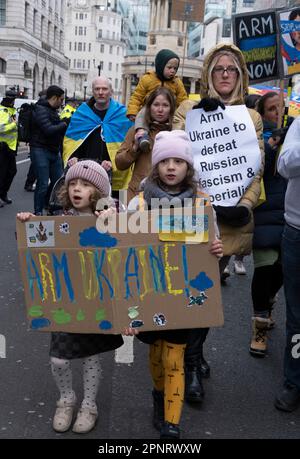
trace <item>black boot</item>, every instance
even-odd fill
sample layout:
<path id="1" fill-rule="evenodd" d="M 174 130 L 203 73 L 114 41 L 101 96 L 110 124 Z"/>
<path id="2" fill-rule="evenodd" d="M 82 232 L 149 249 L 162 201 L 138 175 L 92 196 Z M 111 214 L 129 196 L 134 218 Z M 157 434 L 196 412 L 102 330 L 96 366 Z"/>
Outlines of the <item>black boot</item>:
<path id="1" fill-rule="evenodd" d="M 195 366 L 191 367 L 187 366 L 189 367 L 185 367 L 185 400 L 192 403 L 202 403 L 204 398 L 204 390 L 203 388 L 200 367 Z"/>
<path id="2" fill-rule="evenodd" d="M 160 431 L 162 428 L 164 421 L 164 392 L 162 391 L 158 391 L 154 388 L 152 392 L 153 400 L 153 425 L 156 429 Z"/>
<path id="3" fill-rule="evenodd" d="M 180 437 L 180 431 L 179 426 L 165 421 L 162 426 L 160 435 L 160 439 L 179 439 Z"/>

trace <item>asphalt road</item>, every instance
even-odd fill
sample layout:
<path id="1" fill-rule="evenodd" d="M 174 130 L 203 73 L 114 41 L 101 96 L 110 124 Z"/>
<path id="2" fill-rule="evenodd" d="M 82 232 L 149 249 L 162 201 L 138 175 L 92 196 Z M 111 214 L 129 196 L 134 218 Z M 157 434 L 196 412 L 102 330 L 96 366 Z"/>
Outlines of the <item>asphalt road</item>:
<path id="1" fill-rule="evenodd" d="M 290 414 L 279 412 L 273 406 L 274 396 L 282 382 L 282 370 L 284 343 L 284 299 L 281 291 L 275 310 L 276 328 L 269 333 L 269 355 L 263 359 L 255 359 L 249 355 L 248 349 L 251 332 L 251 311 L 250 284 L 252 272 L 251 257 L 246 259 L 247 276 L 231 275 L 227 286 L 222 289 L 225 318 L 224 327 L 210 331 L 205 347 L 205 354 L 211 366 L 211 378 L 204 381 L 206 392 L 205 402 L 199 407 L 185 404 L 182 419 L 182 439 L 300 439 L 300 410 Z M 18 165 L 18 173 L 13 183 L 10 195 L 13 199 L 13 204 L 0 209 L 0 332 L 6 339 L 6 358 L 0 358 L 0 439 L 27 438 L 43 439 L 60 438 L 83 438 L 71 432 L 58 434 L 52 430 L 51 423 L 58 394 L 50 372 L 48 352 L 49 334 L 30 331 L 26 322 L 23 292 L 19 270 L 15 233 L 15 214 L 22 209 L 32 211 L 33 193 L 24 192 L 23 188 L 29 163 L 24 161 Z M 132 357 L 130 347 L 121 358 L 111 353 L 102 356 L 103 373 L 98 399 L 99 405 L 99 420 L 95 429 L 83 437 L 98 439 L 157 439 L 158 435 L 151 423 L 151 384 L 147 362 L 147 346 L 134 340 Z M 79 397 L 82 393 L 81 362 L 74 362 L 74 387 Z M 18 161 L 26 160 L 27 154 L 18 155 Z"/>

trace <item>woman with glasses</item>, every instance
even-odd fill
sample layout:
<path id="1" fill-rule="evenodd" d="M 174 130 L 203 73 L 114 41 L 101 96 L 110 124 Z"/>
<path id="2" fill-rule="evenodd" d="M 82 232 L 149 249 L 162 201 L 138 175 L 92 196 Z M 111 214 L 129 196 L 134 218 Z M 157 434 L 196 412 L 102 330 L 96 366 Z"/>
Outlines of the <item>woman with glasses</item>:
<path id="1" fill-rule="evenodd" d="M 173 129 L 185 129 L 186 113 L 194 108 L 202 108 L 206 111 L 216 110 L 220 105 L 223 109 L 228 105 L 238 105 L 243 104 L 248 91 L 248 75 L 245 61 L 242 52 L 233 44 L 221 43 L 210 50 L 204 59 L 200 90 L 201 100 L 199 104 L 189 100 L 182 103 L 174 114 Z M 261 153 L 261 170 L 253 179 L 253 180 L 236 206 L 215 206 L 217 214 L 221 237 L 224 245 L 224 255 L 220 262 L 220 271 L 221 275 L 228 262 L 231 255 L 245 255 L 250 254 L 252 246 L 253 226 L 252 210 L 257 203 L 260 195 L 260 181 L 263 170 L 264 148 L 262 133 L 263 129 L 261 117 L 254 109 L 248 109 L 255 128 Z M 209 375 L 209 368 L 203 356 L 203 345 L 209 329 L 191 329 L 185 355 L 185 363 L 186 385 L 185 396 L 187 401 L 194 402 L 202 402 L 204 393 L 201 378 Z"/>

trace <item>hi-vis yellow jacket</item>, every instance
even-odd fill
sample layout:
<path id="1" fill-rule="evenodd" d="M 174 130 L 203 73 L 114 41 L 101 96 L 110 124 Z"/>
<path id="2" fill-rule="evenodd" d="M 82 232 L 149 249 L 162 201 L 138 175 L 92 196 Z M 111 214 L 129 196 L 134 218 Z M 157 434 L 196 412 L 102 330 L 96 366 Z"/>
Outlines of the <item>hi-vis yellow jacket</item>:
<path id="1" fill-rule="evenodd" d="M 66 104 L 66 105 L 62 111 L 59 116 L 60 116 L 60 120 L 62 120 L 66 118 L 70 118 L 72 115 L 76 110 L 74 107 L 68 104 Z"/>
<path id="2" fill-rule="evenodd" d="M 0 105 L 0 142 L 5 142 L 10 150 L 15 151 L 17 147 L 17 124 L 15 120 L 15 116 L 16 110 L 15 108 L 10 108 Z"/>

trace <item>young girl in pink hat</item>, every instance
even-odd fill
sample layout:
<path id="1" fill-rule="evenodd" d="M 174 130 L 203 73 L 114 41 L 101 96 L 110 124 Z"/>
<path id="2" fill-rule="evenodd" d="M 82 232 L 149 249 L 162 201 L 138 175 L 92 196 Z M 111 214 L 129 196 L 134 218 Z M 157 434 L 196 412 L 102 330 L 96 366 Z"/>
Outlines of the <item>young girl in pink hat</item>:
<path id="1" fill-rule="evenodd" d="M 153 400 L 154 412 L 153 421 L 154 427 L 160 430 L 160 438 L 180 438 L 179 424 L 183 405 L 185 380 L 184 373 L 184 353 L 190 330 L 188 329 L 157 331 L 144 332 L 138 333 L 136 329 L 127 329 L 126 334 L 136 334 L 140 340 L 150 345 L 149 363 L 153 384 Z M 149 175 L 142 184 L 143 197 L 142 205 L 149 210 L 159 206 L 164 206 L 170 199 L 175 206 L 193 205 L 197 197 L 202 197 L 209 206 L 209 196 L 204 194 L 198 188 L 196 180 L 191 147 L 187 134 L 179 129 L 172 131 L 164 131 L 157 134 L 152 153 L 152 169 Z M 222 257 L 222 242 L 217 238 L 218 230 L 215 224 L 216 236 L 210 247 L 210 252 L 218 258 Z M 128 210 L 136 210 L 141 207 L 141 196 L 136 196 L 129 203 Z"/>

